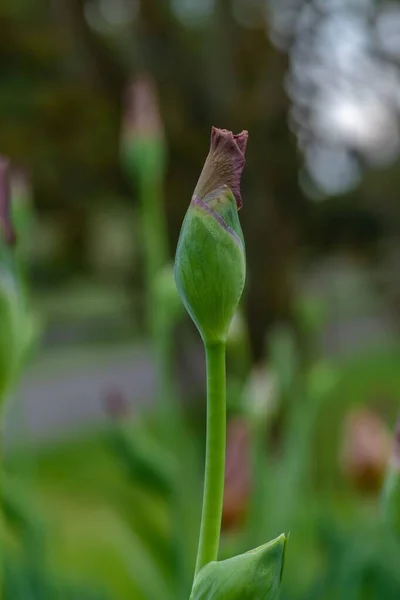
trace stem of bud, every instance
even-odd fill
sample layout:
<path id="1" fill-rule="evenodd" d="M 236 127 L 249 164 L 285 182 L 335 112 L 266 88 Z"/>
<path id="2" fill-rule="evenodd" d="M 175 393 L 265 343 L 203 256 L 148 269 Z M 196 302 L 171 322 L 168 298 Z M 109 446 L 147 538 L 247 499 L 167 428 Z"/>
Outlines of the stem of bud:
<path id="1" fill-rule="evenodd" d="M 226 427 L 226 369 L 225 362 L 226 346 L 224 342 L 205 346 L 207 374 L 207 429 L 205 475 L 203 498 L 203 504 L 198 551 L 195 574 L 204 566 L 211 561 L 217 560 L 221 526 L 224 490 L 225 465 Z"/>

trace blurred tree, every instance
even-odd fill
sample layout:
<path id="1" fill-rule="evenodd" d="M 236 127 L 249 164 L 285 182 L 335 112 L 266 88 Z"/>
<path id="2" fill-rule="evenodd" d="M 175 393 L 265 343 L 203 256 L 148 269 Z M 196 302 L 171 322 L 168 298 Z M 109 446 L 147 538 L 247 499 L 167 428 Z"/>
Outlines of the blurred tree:
<path id="1" fill-rule="evenodd" d="M 265 334 L 272 323 L 293 319 L 293 270 L 302 256 L 299 252 L 307 230 L 309 244 L 320 243 L 319 222 L 333 222 L 336 203 L 311 203 L 303 190 L 317 197 L 331 193 L 317 189 L 303 169 L 309 165 L 311 176 L 332 174 L 339 163 L 338 148 L 345 143 L 349 165 L 369 166 L 368 157 L 375 156 L 371 144 L 365 151 L 342 132 L 340 140 L 333 120 L 329 129 L 315 128 L 329 90 L 337 91 L 331 76 L 331 68 L 343 85 L 343 76 L 329 60 L 337 52 L 329 49 L 330 29 L 349 15 L 356 34 L 364 22 L 379 68 L 372 73 L 384 73 L 385 60 L 391 69 L 375 92 L 383 97 L 398 65 L 386 46 L 375 42 L 384 24 L 384 13 L 371 8 L 367 23 L 360 3 L 349 3 L 347 15 L 343 3 L 328 3 L 323 10 L 320 2 L 267 3 L 256 0 L 209 0 L 202 2 L 170 0 L 20 0 L 0 6 L 0 152 L 30 168 L 39 209 L 55 217 L 68 230 L 59 269 L 87 272 L 87 229 L 93 207 L 116 197 L 128 198 L 128 190 L 119 166 L 119 137 L 124 82 L 141 73 L 151 74 L 159 89 L 162 113 L 170 151 L 167 191 L 171 249 L 175 247 L 179 228 L 208 145 L 208 133 L 212 124 L 236 130 L 249 129 L 250 141 L 244 183 L 245 204 L 242 215 L 247 244 L 249 269 L 247 307 L 253 357 L 257 362 L 265 351 Z M 373 216 L 383 212 L 399 217 L 395 183 L 400 171 L 397 163 L 380 172 L 372 172 L 356 191 L 343 186 L 349 180 L 339 171 L 334 182 L 342 184 L 338 206 L 359 209 L 367 205 Z M 367 68 L 359 85 L 354 78 L 353 87 L 361 89 L 376 79 Z M 330 145 L 326 131 L 336 132 L 336 146 Z M 334 229 L 340 229 L 343 219 L 332 223 Z M 395 128 L 382 125 L 388 136 Z M 352 71 L 346 75 L 352 80 L 357 74 Z"/>

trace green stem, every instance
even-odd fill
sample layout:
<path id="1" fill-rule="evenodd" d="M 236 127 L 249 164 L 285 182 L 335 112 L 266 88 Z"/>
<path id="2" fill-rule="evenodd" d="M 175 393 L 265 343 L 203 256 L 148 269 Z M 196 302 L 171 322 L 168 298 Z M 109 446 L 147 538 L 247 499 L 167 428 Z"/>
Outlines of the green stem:
<path id="1" fill-rule="evenodd" d="M 162 173 L 154 172 L 145 170 L 141 173 L 140 184 L 141 218 L 141 224 L 143 232 L 144 254 L 145 263 L 147 292 L 151 297 L 154 296 L 153 288 L 155 279 L 162 267 L 166 264 L 168 257 L 166 235 L 166 225 L 163 204 L 163 184 Z M 150 314 L 151 324 L 154 328 L 154 316 Z M 153 305 L 150 310 L 156 310 Z"/>
<path id="2" fill-rule="evenodd" d="M 211 561 L 217 560 L 219 544 L 222 514 L 224 489 L 226 438 L 226 401 L 225 342 L 206 346 L 207 386 L 207 429 L 205 475 L 203 503 L 198 551 L 195 574 L 204 566 Z"/>
<path id="3" fill-rule="evenodd" d="M 174 366 L 173 362 L 174 354 L 174 327 L 175 323 L 174 318 L 171 314 L 170 307 L 161 305 L 159 299 L 156 307 L 155 305 L 154 320 L 154 339 L 155 360 L 157 375 L 157 381 L 156 396 L 161 418 L 165 418 L 166 415 L 172 415 L 172 410 L 175 416 L 177 393 L 173 379 L 173 374 Z"/>
<path id="4" fill-rule="evenodd" d="M 155 353 L 158 383 L 156 396 L 158 408 L 162 410 L 167 405 L 165 398 L 167 394 L 172 396 L 171 375 L 171 359 L 173 355 L 169 347 L 172 341 L 169 328 L 168 314 L 160 304 L 155 287 L 162 268 L 166 265 L 168 259 L 165 216 L 163 207 L 162 172 L 144 170 L 141 175 L 140 184 L 141 210 L 141 223 L 143 231 L 145 270 L 145 279 L 147 298 L 147 316 L 151 339 Z"/>

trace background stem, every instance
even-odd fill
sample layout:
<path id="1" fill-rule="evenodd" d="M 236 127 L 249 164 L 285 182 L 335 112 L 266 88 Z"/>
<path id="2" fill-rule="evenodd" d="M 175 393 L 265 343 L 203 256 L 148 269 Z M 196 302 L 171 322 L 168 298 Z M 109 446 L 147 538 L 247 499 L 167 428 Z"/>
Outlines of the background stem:
<path id="1" fill-rule="evenodd" d="M 166 234 L 166 227 L 163 202 L 163 171 L 161 167 L 149 169 L 146 165 L 142 170 L 139 181 L 140 189 L 141 215 L 141 223 L 143 234 L 146 285 L 148 294 L 154 295 L 153 288 L 155 280 L 163 266 L 168 262 L 168 256 Z M 154 322 L 153 315 L 150 315 L 150 325 L 154 330 Z"/>
<path id="2" fill-rule="evenodd" d="M 226 428 L 226 401 L 225 342 L 206 346 L 207 386 L 207 430 L 205 476 L 202 513 L 199 543 L 195 574 L 208 563 L 217 559 L 221 525 L 224 489 L 225 464 Z"/>

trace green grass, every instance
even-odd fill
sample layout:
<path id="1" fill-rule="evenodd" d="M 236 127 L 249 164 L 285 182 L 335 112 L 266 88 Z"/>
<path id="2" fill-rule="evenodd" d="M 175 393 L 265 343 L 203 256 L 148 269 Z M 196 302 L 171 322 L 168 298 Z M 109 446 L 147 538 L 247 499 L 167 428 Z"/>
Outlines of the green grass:
<path id="1" fill-rule="evenodd" d="M 24 478 L 40 515 L 46 521 L 49 564 L 60 574 L 102 587 L 116 600 L 163 598 L 171 598 L 171 580 L 175 567 L 170 542 L 172 535 L 173 521 L 170 508 L 164 500 L 129 479 L 122 465 L 111 452 L 107 441 L 108 429 L 104 427 L 86 430 L 52 445 L 29 449 L 29 456 L 16 452 L 8 458 L 8 468 Z M 359 528 L 376 516 L 376 505 L 354 494 L 342 477 L 339 470 L 338 447 L 343 419 L 349 408 L 370 401 L 373 407 L 380 410 L 391 427 L 397 412 L 400 395 L 400 350 L 387 348 L 374 353 L 370 351 L 346 361 L 338 361 L 333 364 L 338 373 L 338 380 L 324 401 L 317 420 L 312 458 L 313 484 L 302 501 L 288 547 L 286 579 L 304 585 L 318 571 L 320 558 L 316 546 L 316 528 L 322 518 L 349 530 Z M 49 356 L 38 367 L 43 373 L 49 368 L 55 369 L 56 359 Z M 81 355 L 71 361 L 76 364 L 80 362 Z M 300 570 L 297 557 L 302 556 Z"/>
<path id="2" fill-rule="evenodd" d="M 128 481 L 119 464 L 107 447 L 105 429 L 86 433 L 50 448 L 42 448 L 30 456 L 29 465 L 17 455 L 9 460 L 9 470 L 18 472 L 20 464 L 24 465 L 24 475 L 35 506 L 40 507 L 40 516 L 45 519 L 49 555 L 52 565 L 58 573 L 71 575 L 103 587 L 116 598 L 146 598 L 140 590 L 151 590 L 151 597 L 168 597 L 168 571 L 165 567 L 165 548 L 155 546 L 157 540 L 166 540 L 169 535 L 169 522 L 167 508 L 164 502 L 139 488 Z"/>

